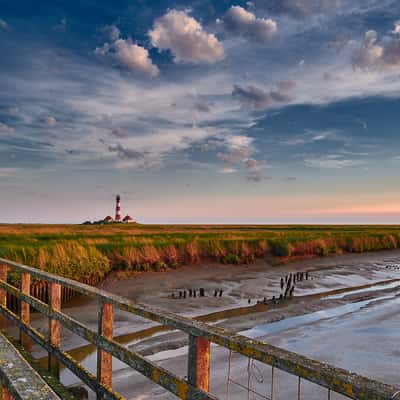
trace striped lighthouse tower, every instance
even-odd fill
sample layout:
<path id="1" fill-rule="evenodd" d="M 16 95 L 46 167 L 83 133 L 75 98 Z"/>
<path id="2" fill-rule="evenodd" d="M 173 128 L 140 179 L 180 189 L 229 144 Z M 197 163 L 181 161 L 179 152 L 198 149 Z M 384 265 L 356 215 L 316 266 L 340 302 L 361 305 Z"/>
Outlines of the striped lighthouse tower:
<path id="1" fill-rule="evenodd" d="M 115 220 L 116 222 L 120 222 L 121 220 L 121 208 L 120 201 L 121 199 L 119 193 L 116 197 L 116 211 Z"/>

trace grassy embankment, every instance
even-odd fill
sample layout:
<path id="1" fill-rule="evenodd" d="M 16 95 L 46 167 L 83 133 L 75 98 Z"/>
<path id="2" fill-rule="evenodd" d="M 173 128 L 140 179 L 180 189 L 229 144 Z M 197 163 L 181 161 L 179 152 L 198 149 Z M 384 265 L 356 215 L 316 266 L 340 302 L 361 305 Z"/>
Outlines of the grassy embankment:
<path id="1" fill-rule="evenodd" d="M 248 263 L 257 258 L 266 256 L 287 257 L 338 254 L 345 252 L 362 252 L 376 250 L 400 248 L 400 226 L 169 226 L 123 225 L 89 226 L 75 225 L 0 225 L 0 256 L 74 279 L 83 280 L 90 278 L 100 282 L 110 271 L 115 270 L 122 274 L 138 271 L 157 271 L 169 268 L 176 268 L 180 265 L 198 263 L 202 260 L 212 260 L 231 264 Z"/>

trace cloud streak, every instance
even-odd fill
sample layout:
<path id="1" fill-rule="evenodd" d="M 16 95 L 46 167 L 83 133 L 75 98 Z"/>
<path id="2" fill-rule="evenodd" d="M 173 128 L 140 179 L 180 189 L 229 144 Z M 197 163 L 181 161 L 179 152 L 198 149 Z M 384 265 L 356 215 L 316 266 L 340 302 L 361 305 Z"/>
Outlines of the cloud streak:
<path id="1" fill-rule="evenodd" d="M 340 155 L 335 154 L 331 154 L 324 157 L 313 157 L 305 158 L 304 162 L 306 166 L 311 168 L 326 169 L 339 169 L 351 167 L 357 167 L 362 166 L 366 164 L 364 160 L 354 159 L 347 159 Z"/>
<path id="2" fill-rule="evenodd" d="M 0 30 L 7 30 L 9 27 L 8 23 L 4 20 L 0 18 Z"/>
<path id="3" fill-rule="evenodd" d="M 4 123 L 0 122 L 0 133 L 14 133 L 15 131 L 16 130 L 12 127 Z"/>

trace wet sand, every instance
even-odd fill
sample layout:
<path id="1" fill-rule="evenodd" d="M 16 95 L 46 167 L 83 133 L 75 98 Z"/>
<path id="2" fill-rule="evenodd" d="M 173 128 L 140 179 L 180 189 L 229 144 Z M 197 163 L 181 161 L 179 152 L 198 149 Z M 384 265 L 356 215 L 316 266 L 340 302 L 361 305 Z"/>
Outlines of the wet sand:
<path id="1" fill-rule="evenodd" d="M 387 264 L 400 264 L 400 250 L 356 255 L 348 255 L 319 259 L 304 260 L 283 265 L 273 265 L 265 260 L 249 266 L 230 266 L 212 265 L 184 267 L 178 270 L 159 273 L 147 273 L 122 281 L 107 280 L 102 288 L 129 298 L 139 303 L 160 307 L 181 314 L 191 316 L 202 315 L 217 311 L 247 306 L 247 299 L 251 298 L 254 305 L 256 299 L 269 298 L 280 293 L 280 278 L 291 272 L 309 271 L 311 280 L 300 282 L 296 287 L 294 299 L 273 307 L 265 307 L 250 313 L 229 318 L 220 318 L 217 324 L 238 331 L 245 331 L 265 324 L 327 309 L 332 309 L 370 297 L 377 298 L 385 293 L 396 293 L 398 288 L 376 288 L 372 291 L 357 293 L 340 298 L 323 299 L 323 295 L 314 297 L 310 295 L 339 289 L 372 284 L 387 280 L 400 279 L 400 271 L 385 268 Z M 165 333 L 160 332 L 156 336 L 125 341 L 134 349 L 148 355 L 183 377 L 186 372 L 186 362 L 185 335 L 174 332 Z M 162 389 L 155 387 L 140 375 L 116 361 L 115 365 L 114 382 L 116 390 L 132 399 L 173 398 Z M 261 330 L 255 337 L 266 338 L 270 342 L 292 350 L 291 343 L 297 343 L 295 350 L 318 359 L 324 359 L 325 354 L 321 351 L 321 345 L 317 345 L 312 353 L 301 351 L 302 343 L 297 340 L 300 332 L 308 327 L 320 324 L 319 318 L 314 322 L 300 321 L 298 326 L 286 327 L 283 333 L 269 333 L 266 337 Z M 97 305 L 91 301 L 83 302 L 77 299 L 62 311 L 95 328 L 97 321 Z M 115 336 L 126 334 L 152 327 L 157 324 L 117 311 L 115 322 Z M 213 348 L 213 389 L 223 398 L 221 388 L 226 386 L 226 371 L 227 351 Z M 170 294 L 179 290 L 204 287 L 209 295 L 203 298 L 171 299 Z M 72 349 L 83 344 L 82 340 L 63 331 L 63 349 Z M 305 349 L 314 349 L 313 341 L 322 344 L 316 333 L 306 345 Z M 212 294 L 216 288 L 224 289 L 223 298 L 214 298 Z M 239 359 L 233 363 L 232 371 L 241 371 L 243 367 Z M 44 327 L 43 320 L 35 315 L 35 325 Z M 65 382 L 72 383 L 73 379 L 68 373 L 63 373 Z M 335 358 L 333 364 L 341 366 L 352 365 L 349 360 L 343 365 Z M 89 357 L 83 361 L 93 370 Z M 232 393 L 233 398 L 243 398 L 243 393 L 236 396 Z M 295 342 L 291 339 L 290 332 L 294 332 Z M 347 313 L 358 314 L 360 310 Z M 346 332 L 351 335 L 351 327 Z M 344 316 L 337 316 L 330 319 L 340 318 Z M 351 346 L 350 338 L 347 342 Z"/>

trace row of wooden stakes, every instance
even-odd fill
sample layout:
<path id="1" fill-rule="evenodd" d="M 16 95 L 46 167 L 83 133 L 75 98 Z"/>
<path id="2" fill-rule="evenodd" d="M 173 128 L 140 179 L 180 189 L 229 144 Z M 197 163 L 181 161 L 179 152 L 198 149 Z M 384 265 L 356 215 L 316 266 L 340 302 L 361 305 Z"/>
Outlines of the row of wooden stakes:
<path id="1" fill-rule="evenodd" d="M 176 298 L 185 299 L 188 297 L 195 297 L 193 298 L 200 297 L 204 297 L 206 296 L 206 292 L 204 288 L 200 288 L 197 293 L 197 289 L 191 289 L 178 291 L 177 295 L 173 292 L 171 295 L 172 298 Z M 222 289 L 215 289 L 214 292 L 214 297 L 222 297 L 223 291 Z"/>
<path id="2" fill-rule="evenodd" d="M 45 281 L 36 281 L 31 284 L 30 291 L 31 296 L 32 296 L 43 302 L 47 304 L 49 303 L 49 290 L 50 286 L 49 282 Z M 67 287 L 61 286 L 61 304 L 64 305 L 70 300 L 80 294 L 72 289 Z M 20 300 L 13 295 L 7 292 L 7 308 L 15 313 L 19 313 L 20 309 Z M 87 278 L 82 280 L 82 284 L 83 283 L 94 286 L 99 282 L 96 278 Z M 34 311 L 33 307 L 31 311 Z"/>

